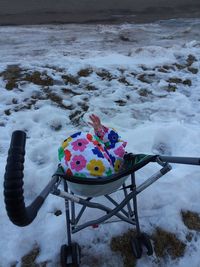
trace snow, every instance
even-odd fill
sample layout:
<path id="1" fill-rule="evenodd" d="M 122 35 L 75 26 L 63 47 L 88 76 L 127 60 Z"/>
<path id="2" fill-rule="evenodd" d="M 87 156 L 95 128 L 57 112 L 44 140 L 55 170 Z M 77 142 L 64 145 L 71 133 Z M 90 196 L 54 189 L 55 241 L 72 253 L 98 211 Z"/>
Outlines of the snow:
<path id="1" fill-rule="evenodd" d="M 89 130 L 87 123 L 88 116 L 92 113 L 98 114 L 104 123 L 118 129 L 123 139 L 128 141 L 127 151 L 135 153 L 163 153 L 169 155 L 199 157 L 200 145 L 200 133 L 199 129 L 200 117 L 200 92 L 199 88 L 200 78 L 200 19 L 180 19 L 147 24 L 97 25 L 57 25 L 6 27 L 0 27 L 0 73 L 6 70 L 8 65 L 19 65 L 25 74 L 39 71 L 54 79 L 54 85 L 50 86 L 51 91 L 61 97 L 65 109 L 59 104 L 45 96 L 44 87 L 28 82 L 19 82 L 18 88 L 11 90 L 5 90 L 6 82 L 0 74 L 0 129 L 0 162 L 1 192 L 3 192 L 3 180 L 8 148 L 12 132 L 18 129 L 26 131 L 27 135 L 25 170 L 25 195 L 27 204 L 31 202 L 47 183 L 58 165 L 57 150 L 62 140 L 77 129 Z M 193 166 L 172 164 L 173 170 L 148 188 L 138 196 L 139 215 L 142 229 L 150 234 L 158 226 L 176 234 L 182 240 L 186 241 L 186 234 L 188 230 L 181 220 L 180 210 L 185 209 L 200 213 L 200 209 L 198 200 L 200 193 L 199 166 Z M 7 217 L 2 194 L 0 194 L 0 227 L 1 231 L 0 248 L 0 266 L 7 267 L 14 263 L 19 267 L 21 257 L 31 250 L 35 243 L 42 249 L 37 262 L 49 260 L 48 266 L 58 267 L 60 247 L 66 240 L 64 215 L 56 217 L 53 212 L 59 208 L 64 214 L 64 201 L 52 195 L 48 197 L 32 224 L 24 228 L 20 228 L 12 224 Z M 130 227 L 125 223 L 113 223 L 112 226 L 105 224 L 96 229 L 88 228 L 74 235 L 73 239 L 79 242 L 83 249 L 82 267 L 92 267 L 97 260 L 99 267 L 124 266 L 119 255 L 111 251 L 109 244 L 112 237 L 125 232 Z M 188 245 L 184 257 L 175 262 L 170 260 L 165 266 L 199 266 L 200 240 L 199 235 Z M 72 75 L 76 78 L 79 70 L 90 68 L 92 72 L 88 77 L 79 77 L 79 84 L 65 83 L 62 75 Z M 152 164 L 138 172 L 138 185 L 158 168 Z M 137 262 L 137 267 L 150 266 L 157 266 L 151 257 L 145 256 Z M 77 126 L 70 115 L 79 110 L 82 117 Z M 38 101 L 27 108 L 34 95 Z M 189 65 L 188 59 L 192 54 L 196 59 Z M 191 72 L 188 67 L 198 69 L 197 73 Z M 88 217 L 93 216 L 93 211 L 88 211 Z M 64 93 L 63 89 L 70 89 L 69 93 Z M 128 41 L 124 41 L 120 36 L 125 36 Z M 5 110 L 10 110 L 10 115 L 5 114 Z M 170 91 L 169 85 L 176 88 Z M 175 77 L 182 81 L 174 81 Z M 40 97 L 41 90 L 44 98 Z"/>

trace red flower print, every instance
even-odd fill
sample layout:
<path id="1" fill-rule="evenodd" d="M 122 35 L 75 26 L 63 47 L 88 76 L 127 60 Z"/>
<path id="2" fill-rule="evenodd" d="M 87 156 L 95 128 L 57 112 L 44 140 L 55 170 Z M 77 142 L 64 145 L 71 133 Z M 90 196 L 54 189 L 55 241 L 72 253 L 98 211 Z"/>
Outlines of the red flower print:
<path id="1" fill-rule="evenodd" d="M 93 138 L 91 134 L 87 133 L 89 134 L 86 135 L 88 140 L 91 141 L 92 141 Z"/>
<path id="2" fill-rule="evenodd" d="M 84 151 L 86 147 L 89 142 L 85 139 L 81 138 L 83 139 L 78 139 L 71 144 L 73 148 L 73 150 L 82 152 Z"/>
<path id="3" fill-rule="evenodd" d="M 67 176 L 73 176 L 73 175 L 72 171 L 68 168 L 66 172 Z"/>
<path id="4" fill-rule="evenodd" d="M 97 144 L 98 149 L 102 152 L 104 152 L 104 149 L 100 143 Z"/>
<path id="5" fill-rule="evenodd" d="M 70 161 L 71 156 L 71 152 L 70 151 L 66 149 L 67 150 L 64 150 L 65 157 L 65 161 Z"/>
<path id="6" fill-rule="evenodd" d="M 70 163 L 70 165 L 73 171 L 74 170 L 78 172 L 84 168 L 85 168 L 87 161 L 84 156 L 80 155 L 75 155 L 72 159 Z"/>
<path id="7" fill-rule="evenodd" d="M 99 142 L 96 140 L 92 142 L 95 146 L 98 145 Z"/>

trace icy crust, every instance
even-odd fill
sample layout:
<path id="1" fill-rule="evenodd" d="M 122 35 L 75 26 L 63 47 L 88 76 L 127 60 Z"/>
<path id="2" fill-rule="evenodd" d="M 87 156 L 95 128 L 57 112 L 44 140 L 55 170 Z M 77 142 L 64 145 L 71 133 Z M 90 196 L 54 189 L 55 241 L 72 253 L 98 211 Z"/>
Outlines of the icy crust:
<path id="1" fill-rule="evenodd" d="M 13 27 L 0 27 L 0 54 L 1 58 L 0 69 L 0 152 L 1 192 L 8 147 L 12 132 L 17 129 L 24 130 L 27 134 L 27 143 L 25 173 L 25 197 L 28 205 L 48 182 L 57 165 L 57 149 L 66 137 L 78 129 L 89 130 L 87 120 L 90 113 L 97 113 L 102 119 L 103 123 L 118 129 L 123 137 L 128 141 L 128 151 L 135 153 L 155 153 L 179 156 L 200 156 L 200 135 L 199 131 L 200 113 L 200 49 L 200 20 L 174 20 L 151 24 L 141 25 L 76 25 Z M 190 265 L 198 267 L 199 243 L 198 227 L 191 229 L 185 221 L 187 211 L 193 212 L 197 217 L 200 212 L 199 204 L 200 184 L 198 167 L 174 165 L 173 171 L 139 195 L 138 203 L 142 229 L 154 237 L 157 229 L 162 229 L 159 234 L 169 232 L 175 235 L 178 240 L 186 245 L 182 257 L 174 260 L 166 256 L 163 265 L 178 266 L 184 267 Z M 22 229 L 13 225 L 8 219 L 1 194 L 0 199 L 0 219 L 1 237 L 0 266 L 6 267 L 23 265 L 24 260 L 23 256 L 34 250 L 33 262 L 54 267 L 59 266 L 59 248 L 66 240 L 64 216 L 56 216 L 58 209 L 64 214 L 64 201 L 50 195 L 31 226 Z M 128 231 L 129 226 L 123 223 L 115 223 L 111 226 L 104 225 L 95 230 L 90 228 L 73 235 L 74 240 L 78 241 L 83 250 L 82 267 L 106 267 L 123 266 L 123 258 L 109 247 L 113 237 L 121 236 Z M 144 181 L 157 167 L 152 164 L 138 172 L 137 183 Z M 143 260 L 137 261 L 137 266 L 159 266 L 158 262 L 144 255 Z M 89 211 L 82 221 L 95 215 L 100 215 L 100 211 Z M 116 198 L 121 199 L 121 193 L 117 192 Z"/>

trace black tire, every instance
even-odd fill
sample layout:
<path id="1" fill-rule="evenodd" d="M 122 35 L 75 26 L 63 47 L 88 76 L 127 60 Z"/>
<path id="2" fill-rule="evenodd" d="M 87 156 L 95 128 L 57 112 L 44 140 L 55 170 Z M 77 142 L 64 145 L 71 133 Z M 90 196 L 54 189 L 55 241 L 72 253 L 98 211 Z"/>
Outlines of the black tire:
<path id="1" fill-rule="evenodd" d="M 81 259 L 81 251 L 80 246 L 76 243 L 72 243 L 72 258 L 74 265 L 75 263 L 74 267 L 79 267 Z"/>
<path id="2" fill-rule="evenodd" d="M 149 237 L 146 233 L 141 233 L 139 237 L 139 240 L 141 244 L 141 246 L 143 245 L 147 250 L 147 255 L 149 256 L 153 255 L 153 249 L 150 238 Z"/>
<path id="3" fill-rule="evenodd" d="M 61 267 L 67 267 L 67 245 L 62 245 L 60 249 L 60 263 Z"/>
<path id="4" fill-rule="evenodd" d="M 60 261 L 61 267 L 67 267 L 67 245 L 62 245 L 60 251 Z"/>
<path id="5" fill-rule="evenodd" d="M 133 254 L 135 258 L 140 259 L 142 255 L 142 247 L 140 241 L 137 237 L 133 238 L 131 240 L 131 246 Z"/>
<path id="6" fill-rule="evenodd" d="M 80 262 L 81 254 L 80 246 L 76 243 L 72 243 L 70 246 L 64 245 L 61 246 L 60 257 L 60 259 L 61 267 L 79 267 Z"/>

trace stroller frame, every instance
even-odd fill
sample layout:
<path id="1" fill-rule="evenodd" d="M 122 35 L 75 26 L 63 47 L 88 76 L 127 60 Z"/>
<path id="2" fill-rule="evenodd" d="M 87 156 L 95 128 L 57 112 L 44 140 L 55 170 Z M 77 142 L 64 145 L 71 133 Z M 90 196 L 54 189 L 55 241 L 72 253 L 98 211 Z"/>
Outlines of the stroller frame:
<path id="1" fill-rule="evenodd" d="M 153 255 L 153 249 L 150 239 L 147 234 L 141 232 L 139 221 L 137 205 L 137 195 L 143 191 L 152 184 L 172 169 L 170 163 L 175 163 L 195 165 L 200 165 L 200 158 L 176 157 L 153 155 L 145 155 L 141 154 L 135 155 L 129 153 L 124 156 L 124 168 L 118 173 L 106 178 L 101 177 L 96 179 L 77 177 L 68 177 L 59 165 L 57 170 L 53 175 L 51 180 L 31 204 L 26 208 L 23 193 L 23 174 L 25 149 L 26 133 L 22 131 L 14 131 L 12 137 L 10 147 L 8 154 L 4 184 L 4 196 L 7 213 L 10 220 L 17 226 L 25 226 L 30 224 L 35 218 L 39 210 L 47 197 L 50 193 L 65 199 L 65 210 L 67 237 L 67 243 L 61 246 L 61 266 L 64 267 L 80 266 L 80 246 L 76 243 L 72 242 L 72 234 L 82 230 L 90 226 L 96 227 L 100 224 L 107 223 L 111 217 L 115 217 L 136 227 L 136 235 L 131 241 L 132 252 L 136 258 L 141 258 L 144 246 L 147 250 L 147 255 Z M 123 190 L 124 199 L 119 203 L 110 195 L 117 191 L 112 190 L 103 195 L 114 207 L 111 208 L 99 203 L 93 201 L 93 196 L 87 197 L 83 197 L 74 193 L 71 189 L 71 185 L 75 184 L 94 187 L 112 185 L 118 181 L 123 181 L 117 190 Z M 161 166 L 160 170 L 153 174 L 137 187 L 135 176 L 136 171 L 142 168 L 150 162 L 156 162 Z M 93 220 L 80 224 L 80 220 L 87 208 L 98 209 L 105 212 L 105 215 Z M 81 209 L 76 213 L 76 205 L 82 205 Z M 61 182 L 63 182 L 63 190 L 60 189 Z M 123 177 L 130 177 L 128 186 L 128 178 Z"/>
<path id="2" fill-rule="evenodd" d="M 137 205 L 137 195 L 169 171 L 171 170 L 171 166 L 167 163 L 161 162 L 158 157 L 157 162 L 163 167 L 157 172 L 150 177 L 138 187 L 136 187 L 135 176 L 135 172 L 131 173 L 131 184 L 127 186 L 125 181 L 119 190 L 123 190 L 124 195 L 124 199 L 121 203 L 117 203 L 111 196 L 114 192 L 108 195 L 103 196 L 110 201 L 114 205 L 113 209 L 109 208 L 104 205 L 94 202 L 90 201 L 94 198 L 90 197 L 85 199 L 78 196 L 71 192 L 67 184 L 67 181 L 63 178 L 63 174 L 59 174 L 59 169 L 54 175 L 59 181 L 51 192 L 51 194 L 64 198 L 65 200 L 66 222 L 67 226 L 68 243 L 70 246 L 71 242 L 71 235 L 89 226 L 97 227 L 100 224 L 107 222 L 107 220 L 116 215 L 120 220 L 136 226 L 137 234 L 140 235 L 140 228 L 138 216 Z M 95 220 L 89 221 L 79 226 L 79 222 L 84 212 L 87 207 L 92 208 L 98 209 L 103 211 L 107 214 Z M 61 191 L 58 187 L 62 179 L 63 179 L 64 191 Z M 76 204 L 82 205 L 81 210 L 76 215 Z M 128 189 L 130 191 L 128 194 Z M 124 208 L 127 207 L 127 210 Z"/>
<path id="3" fill-rule="evenodd" d="M 87 227 L 91 226 L 95 228 L 104 223 L 110 222 L 109 219 L 114 216 L 118 217 L 119 221 L 123 221 L 136 227 L 136 236 L 131 241 L 131 245 L 133 253 L 136 258 L 140 258 L 142 255 L 142 246 L 145 246 L 149 256 L 153 254 L 153 250 L 150 239 L 147 234 L 141 232 L 140 228 L 137 205 L 137 195 L 161 177 L 171 170 L 170 164 L 162 162 L 157 156 L 155 161 L 163 167 L 160 170 L 151 176 L 144 182 L 140 186 L 136 187 L 135 176 L 135 171 L 130 174 L 131 182 L 127 187 L 126 182 L 124 182 L 119 190 L 123 190 L 124 198 L 120 203 L 116 202 L 111 195 L 116 192 L 103 196 L 114 205 L 113 209 L 101 204 L 91 201 L 94 199 L 91 197 L 85 199 L 71 192 L 66 181 L 66 176 L 62 172 L 60 167 L 54 176 L 58 181 L 51 193 L 65 199 L 65 213 L 66 219 L 67 241 L 67 245 L 61 245 L 61 266 L 67 266 L 71 263 L 75 264 L 75 266 L 79 266 L 80 260 L 80 248 L 78 244 L 72 242 L 72 234 L 82 230 Z M 101 210 L 105 212 L 106 214 L 97 219 L 88 221 L 85 223 L 79 224 L 81 218 L 87 207 Z M 133 160 L 137 155 L 127 154 L 126 158 Z M 83 206 L 76 215 L 76 204 Z M 63 179 L 63 183 L 64 191 L 62 191 L 58 188 Z"/>

